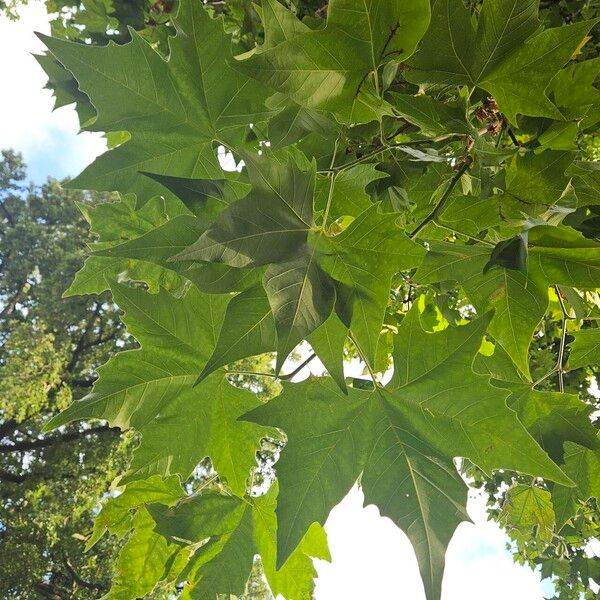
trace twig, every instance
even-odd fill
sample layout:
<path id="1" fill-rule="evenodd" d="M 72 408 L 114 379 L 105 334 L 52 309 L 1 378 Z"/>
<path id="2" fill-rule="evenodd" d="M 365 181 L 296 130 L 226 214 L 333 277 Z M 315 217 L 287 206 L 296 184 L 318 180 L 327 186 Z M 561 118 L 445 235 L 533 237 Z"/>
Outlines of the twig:
<path id="1" fill-rule="evenodd" d="M 328 173 L 334 171 L 343 171 L 373 158 L 384 152 L 402 148 L 406 146 L 414 145 L 418 145 L 430 143 L 436 143 L 457 137 L 464 137 L 464 134 L 447 134 L 436 138 L 419 140 L 407 141 L 400 143 L 387 146 L 383 146 L 375 150 L 349 162 L 339 166 L 327 169 L 319 170 L 318 173 Z"/>
<path id="2" fill-rule="evenodd" d="M 295 376 L 311 362 L 315 358 L 317 354 L 313 353 L 296 368 L 291 372 L 287 374 L 278 375 L 274 373 L 270 373 L 251 371 L 238 371 L 232 370 L 226 372 L 230 375 L 262 376 L 280 380 L 287 381 L 291 379 Z"/>
<path id="3" fill-rule="evenodd" d="M 315 357 L 316 359 L 316 355 L 314 352 L 295 369 L 291 372 L 287 374 L 278 376 L 281 381 L 286 381 L 290 380 L 303 370 Z"/>
<path id="4" fill-rule="evenodd" d="M 374 372 L 366 358 L 365 354 L 355 338 L 351 332 L 349 334 L 350 339 L 356 348 L 357 352 L 364 363 L 371 378 L 374 386 L 378 393 L 381 394 L 381 386 L 377 380 Z"/>
<path id="5" fill-rule="evenodd" d="M 494 244 L 486 240 L 481 239 L 477 237 L 455 229 L 449 226 L 440 223 L 436 223 L 437 226 L 443 229 L 445 229 L 457 235 L 460 235 L 477 242 L 492 247 L 496 246 Z"/>
<path id="6" fill-rule="evenodd" d="M 570 318 L 568 314 L 558 285 L 554 286 L 562 313 L 562 328 L 556 369 L 558 373 L 559 383 L 559 388 L 560 392 L 564 392 L 564 356 L 566 344 L 567 330 L 567 323 Z"/>
<path id="7" fill-rule="evenodd" d="M 521 147 L 521 145 L 514 134 L 511 128 L 509 126 L 507 129 L 507 132 L 511 140 L 515 146 L 520 147 Z"/>
<path id="8" fill-rule="evenodd" d="M 554 288 L 557 295 L 562 314 L 562 327 L 557 362 L 555 366 L 547 373 L 535 382 L 533 383 L 532 388 L 534 388 L 541 383 L 556 373 L 558 373 L 559 385 L 560 392 L 564 392 L 564 357 L 566 345 L 567 329 L 567 322 L 573 318 L 569 316 L 567 311 L 558 285 L 553 285 Z"/>
<path id="9" fill-rule="evenodd" d="M 473 161 L 471 156 L 467 155 L 461 166 L 456 173 L 442 196 L 433 209 L 410 234 L 408 237 L 412 239 L 418 235 L 429 223 L 434 221 L 439 215 L 443 209 L 453 190 L 459 181 L 469 168 Z"/>

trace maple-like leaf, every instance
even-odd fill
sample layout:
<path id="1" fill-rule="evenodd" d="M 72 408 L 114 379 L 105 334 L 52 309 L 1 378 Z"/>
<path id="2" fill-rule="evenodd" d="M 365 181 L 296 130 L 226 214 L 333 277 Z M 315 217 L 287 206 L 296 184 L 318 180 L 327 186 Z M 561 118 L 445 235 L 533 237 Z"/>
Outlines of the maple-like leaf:
<path id="1" fill-rule="evenodd" d="M 174 23 L 178 34 L 169 40 L 169 59 L 165 59 L 138 34 L 132 31 L 132 41 L 123 45 L 111 44 L 101 47 L 64 41 L 44 35 L 40 36 L 53 56 L 71 72 L 78 81 L 80 90 L 88 95 L 98 114 L 96 120 L 86 128 L 95 131 L 129 131 L 131 139 L 97 159 L 70 183 L 71 187 L 136 193 L 141 202 L 165 191 L 161 185 L 139 172 L 144 172 L 199 179 L 226 179 L 217 158 L 213 142 L 239 143 L 250 122 L 259 122 L 271 113 L 264 105 L 267 94 L 259 83 L 249 78 L 229 64 L 232 60 L 230 36 L 225 34 L 220 20 L 211 18 L 199 2 L 183 0 Z"/>
<path id="2" fill-rule="evenodd" d="M 430 249 L 416 277 L 423 282 L 447 281 L 452 280 L 458 281 L 473 304 L 480 310 L 496 308 L 489 331 L 504 348 L 524 374 L 529 375 L 528 350 L 534 332 L 545 313 L 548 305 L 548 285 L 555 284 L 576 287 L 583 289 L 594 288 L 600 280 L 600 245 L 565 227 L 554 227 L 542 225 L 528 230 L 528 262 L 527 273 L 500 267 L 495 267 L 484 274 L 484 268 L 490 257 L 490 249 L 480 245 L 467 246 L 440 242 L 431 242 Z"/>
<path id="3" fill-rule="evenodd" d="M 297 102 L 305 106 L 334 112 L 344 122 L 367 122 L 391 113 L 391 107 L 381 100 L 377 71 L 385 62 L 404 60 L 411 55 L 429 24 L 429 0 L 372 0 L 358 3 L 351 0 L 334 0 L 329 4 L 326 27 L 312 31 L 308 26 L 289 19 L 277 21 L 278 30 L 274 32 L 272 20 L 264 21 L 268 45 L 259 48 L 241 63 L 243 70 L 278 91 L 287 94 Z M 271 44 L 268 36 L 274 37 L 278 43 Z"/>
<path id="4" fill-rule="evenodd" d="M 567 366 L 570 370 L 592 365 L 596 365 L 600 363 L 600 328 L 591 328 L 585 329 L 575 332 L 574 336 L 575 338 L 571 345 L 571 353 L 568 360 Z"/>
<path id="5" fill-rule="evenodd" d="M 567 441 L 565 445 L 564 471 L 577 483 L 577 487 L 555 486 L 552 493 L 552 500 L 556 515 L 556 524 L 559 531 L 568 520 L 575 516 L 578 510 L 580 501 L 586 501 L 592 498 L 600 499 L 600 455 L 598 450 L 592 450 Z"/>
<path id="6" fill-rule="evenodd" d="M 409 61 L 410 69 L 406 75 L 409 81 L 478 86 L 491 93 L 510 121 L 516 123 L 517 114 L 540 116 L 561 119 L 562 115 L 546 94 L 549 84 L 581 44 L 594 22 L 581 22 L 538 32 L 538 0 L 485 0 L 475 29 L 468 9 L 463 3 L 450 0 L 433 0 L 432 5 L 432 22 L 415 56 Z"/>
<path id="7" fill-rule="evenodd" d="M 144 479 L 154 474 L 180 474 L 185 480 L 204 456 L 210 456 L 216 468 L 236 494 L 244 494 L 250 470 L 255 464 L 255 454 L 268 430 L 237 422 L 236 418 L 257 404 L 258 400 L 250 392 L 233 387 L 224 378 L 224 372 L 215 373 L 201 385 L 193 387 L 198 374 L 213 351 L 229 299 L 225 296 L 205 295 L 192 287 L 181 300 L 174 299 L 166 292 L 151 295 L 142 290 L 114 284 L 112 288 L 115 300 L 125 312 L 124 320 L 130 332 L 141 343 L 141 349 L 121 352 L 99 370 L 99 378 L 90 394 L 70 407 L 49 423 L 49 427 L 55 427 L 77 419 L 102 419 L 122 429 L 133 428 L 142 433 L 141 442 L 135 453 L 125 480 Z M 191 405 L 196 407 L 191 418 L 186 412 Z M 193 314 L 203 318 L 189 318 Z"/>
<path id="8" fill-rule="evenodd" d="M 156 504 L 150 508 L 158 532 L 168 539 L 193 544 L 210 538 L 195 556 L 191 568 L 191 582 L 184 592 L 186 598 L 213 598 L 220 594 L 241 595 L 251 571 L 255 555 L 259 555 L 268 582 L 273 593 L 283 595 L 290 600 L 301 600 L 310 594 L 314 585 L 313 579 L 316 573 L 310 557 L 329 559 L 329 554 L 323 530 L 317 524 L 310 528 L 296 550 L 278 570 L 275 565 L 277 521 L 275 515 L 277 488 L 276 484 L 263 497 L 242 499 L 211 493 L 206 493 L 183 502 L 172 508 Z"/>
<path id="9" fill-rule="evenodd" d="M 368 503 L 374 503 L 408 533 L 416 551 L 429 598 L 439 598 L 445 551 L 456 525 L 465 518 L 466 490 L 453 465 L 453 457 L 467 457 L 488 472 L 495 468 L 510 468 L 531 473 L 544 473 L 548 478 L 570 483 L 566 477 L 538 446 L 505 404 L 506 392 L 488 385 L 488 377 L 474 374 L 471 364 L 489 320 L 482 318 L 466 326 L 431 335 L 421 329 L 417 311 L 413 308 L 401 325 L 394 360 L 394 376 L 389 388 L 370 391 L 350 390 L 347 398 L 327 380 L 317 379 L 305 384 L 285 384 L 283 394 L 243 417 L 254 422 L 279 427 L 287 434 L 288 442 L 276 467 L 281 488 L 278 504 L 278 554 L 280 564 L 292 552 L 312 522 L 324 523 L 331 509 L 342 499 L 359 477 Z"/>

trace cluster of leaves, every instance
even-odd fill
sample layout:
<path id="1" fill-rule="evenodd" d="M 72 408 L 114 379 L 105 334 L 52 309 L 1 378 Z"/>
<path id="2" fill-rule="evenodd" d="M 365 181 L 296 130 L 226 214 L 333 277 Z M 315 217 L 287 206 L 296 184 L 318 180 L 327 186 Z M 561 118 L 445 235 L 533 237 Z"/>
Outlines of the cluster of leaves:
<path id="1" fill-rule="evenodd" d="M 99 47 L 44 37 L 50 54 L 41 58 L 61 101 L 77 101 L 87 130 L 109 132 L 110 149 L 72 182 L 73 187 L 121 193 L 121 199 L 86 211 L 98 240 L 68 294 L 110 292 L 140 349 L 120 352 L 101 368 L 92 392 L 51 421 L 49 428 L 94 418 L 141 435 L 117 497 L 104 503 L 90 546 L 107 531 L 127 540 L 116 563 L 118 573 L 108 598 L 138 598 L 168 584 L 183 585 L 183 599 L 243 593 L 257 554 L 270 589 L 288 598 L 307 598 L 313 585 L 312 557 L 328 557 L 322 525 L 333 508 L 358 480 L 367 499 L 406 532 L 415 548 L 427 596 L 439 599 L 447 544 L 466 514 L 466 485 L 458 470 L 487 486 L 509 482 L 498 517 L 531 559 L 542 561 L 545 570 L 585 590 L 597 576 L 597 562 L 581 550 L 597 530 L 600 447 L 588 387 L 599 361 L 600 232 L 597 215 L 599 181 L 597 164 L 585 160 L 579 144 L 596 131 L 600 116 L 595 82 L 600 60 L 584 48 L 595 20 L 578 20 L 558 27 L 538 14 L 538 0 L 488 0 L 466 4 L 456 0 L 337 0 L 302 19 L 275 0 L 261 2 L 263 42 L 235 57 L 223 22 L 193 0 L 181 0 L 166 50 L 134 33 L 128 44 Z M 283 392 L 267 402 L 232 384 L 243 371 L 237 361 L 274 351 L 278 358 L 259 376 L 283 381 Z M 288 355 L 306 340 L 328 373 L 298 384 L 281 373 Z M 256 460 L 267 440 L 281 451 L 274 485 L 260 476 Z M 349 350 L 365 365 L 364 378 L 346 379 L 343 361 Z M 182 486 L 207 456 L 214 471 L 202 485 Z M 227 151 L 239 168 L 225 171 L 218 157 Z M 394 375 L 382 385 L 388 367 Z"/>
<path id="2" fill-rule="evenodd" d="M 60 597 L 75 594 L 80 598 L 93 598 L 109 588 L 116 542 L 106 539 L 95 556 L 83 555 L 81 537 L 92 528 L 92 514 L 102 496 L 127 462 L 129 440 L 120 441 L 118 431 L 99 424 L 74 424 L 58 432 L 41 435 L 42 424 L 92 387 L 94 367 L 114 353 L 125 334 L 116 309 L 106 295 L 91 303 L 80 297 L 61 302 L 65 277 L 72 277 L 81 265 L 86 241 L 91 240 L 87 225 L 73 201 L 89 205 L 107 199 L 77 192 L 66 192 L 52 179 L 40 188 L 24 186 L 25 170 L 20 155 L 4 150 L 0 160 L 0 490 L 0 594 L 3 598 Z"/>

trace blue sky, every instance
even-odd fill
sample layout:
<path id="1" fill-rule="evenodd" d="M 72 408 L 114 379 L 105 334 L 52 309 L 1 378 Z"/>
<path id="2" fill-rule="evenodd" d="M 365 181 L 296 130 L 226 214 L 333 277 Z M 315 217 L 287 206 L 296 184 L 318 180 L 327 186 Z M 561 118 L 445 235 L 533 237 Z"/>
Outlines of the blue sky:
<path id="1" fill-rule="evenodd" d="M 70 106 L 52 112 L 53 101 L 49 90 L 42 90 L 46 79 L 30 52 L 42 52 L 42 45 L 33 34 L 33 30 L 49 32 L 43 3 L 31 0 L 30 5 L 24 8 L 21 22 L 15 24 L 0 19 L 0 81 L 4 82 L 0 100 L 1 125 L 0 130 L 0 148 L 11 147 L 22 152 L 29 166 L 29 176 L 35 183 L 41 183 L 49 176 L 60 178 L 69 175 L 75 175 L 105 149 L 104 141 L 98 134 L 79 133 L 76 114 Z M 332 513 L 326 525 L 333 559 L 331 563 L 319 562 L 316 596 L 320 600 L 362 600 L 369 598 L 380 600 L 425 600 L 412 547 L 404 535 L 390 520 L 381 517 L 375 507 L 362 508 L 362 493 L 355 487 L 347 497 Z M 540 583 L 539 575 L 526 568 L 515 565 L 505 547 L 507 538 L 496 525 L 486 522 L 484 499 L 473 493 L 469 503 L 469 512 L 475 524 L 461 524 L 447 552 L 447 565 L 442 600 L 542 600 L 544 591 L 548 594 L 551 588 L 548 582 Z"/>
<path id="2" fill-rule="evenodd" d="M 47 78 L 30 53 L 41 53 L 44 45 L 33 35 L 34 30 L 50 33 L 43 2 L 33 0 L 29 6 L 23 8 L 23 19 L 17 23 L 0 20 L 0 71 L 2 90 L 0 97 L 0 148 L 12 148 L 22 152 L 29 167 L 29 176 L 35 183 L 41 183 L 50 175 L 57 178 L 76 174 L 105 148 L 104 140 L 97 134 L 88 133 L 78 134 L 78 121 L 75 112 L 69 106 L 52 113 L 53 99 L 49 90 L 42 90 Z"/>

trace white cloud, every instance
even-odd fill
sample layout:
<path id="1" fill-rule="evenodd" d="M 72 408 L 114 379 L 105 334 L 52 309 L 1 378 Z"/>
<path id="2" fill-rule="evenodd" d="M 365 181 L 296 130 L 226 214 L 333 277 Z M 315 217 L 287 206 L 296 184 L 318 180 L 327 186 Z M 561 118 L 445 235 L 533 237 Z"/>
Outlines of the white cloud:
<path id="1" fill-rule="evenodd" d="M 70 174 L 75 175 L 105 149 L 104 139 L 97 134 L 87 133 L 78 134 L 79 126 L 76 114 L 72 107 L 64 107 L 52 113 L 53 99 L 50 90 L 42 90 L 47 78 L 31 54 L 43 52 L 44 47 L 34 34 L 35 31 L 49 33 L 48 17 L 43 2 L 32 2 L 21 9 L 21 19 L 15 23 L 0 17 L 0 55 L 4 58 L 0 63 L 0 81 L 4 82 L 0 99 L 0 112 L 2 119 L 0 130 L 0 148 L 13 148 L 22 152 L 31 168 L 32 175 L 39 181 L 50 175 L 60 177 Z"/>
<path id="2" fill-rule="evenodd" d="M 347 496 L 331 513 L 326 525 L 333 562 L 317 561 L 318 576 L 315 593 L 317 600 L 363 600 L 370 597 L 379 600 L 425 600 L 414 551 L 407 537 L 389 519 L 382 517 L 375 506 L 363 507 L 364 496 L 358 487 L 354 487 Z M 473 524 L 463 523 L 459 527 L 449 545 L 442 600 L 543 600 L 539 575 L 528 568 L 516 565 L 505 548 L 507 538 L 497 525 L 486 521 L 484 497 L 472 491 L 468 507 Z"/>

